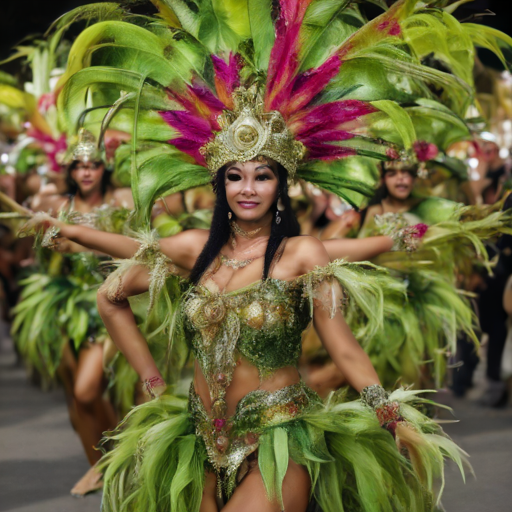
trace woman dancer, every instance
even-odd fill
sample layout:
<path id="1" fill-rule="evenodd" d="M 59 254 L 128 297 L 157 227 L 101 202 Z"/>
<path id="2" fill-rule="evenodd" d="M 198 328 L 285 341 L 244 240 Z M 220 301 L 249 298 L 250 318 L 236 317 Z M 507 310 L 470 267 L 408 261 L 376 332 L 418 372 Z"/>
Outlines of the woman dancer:
<path id="1" fill-rule="evenodd" d="M 22 295 L 22 300 L 15 309 L 16 316 L 13 330 L 17 343 L 28 362 L 51 378 L 56 368 L 66 390 L 71 421 L 79 435 L 91 468 L 73 488 L 70 493 L 80 496 L 101 487 L 100 475 L 93 466 L 102 455 L 94 448 L 99 442 L 103 433 L 116 425 L 116 415 L 110 402 L 103 397 L 106 386 L 103 363 L 107 336 L 96 307 L 95 290 L 104 280 L 97 269 L 102 253 L 94 254 L 84 247 L 70 241 L 58 239 L 50 233 L 42 244 L 62 253 L 64 257 L 52 256 L 47 266 L 45 275 L 35 274 L 29 278 L 30 284 Z M 110 184 L 110 174 L 106 169 L 90 133 L 82 131 L 78 143 L 72 153 L 73 159 L 67 170 L 68 194 L 36 196 L 32 203 L 39 210 L 59 213 L 75 222 L 101 229 L 121 229 L 133 204 L 129 189 L 114 189 Z M 31 312 L 37 317 L 44 309 L 43 322 L 36 324 Z M 39 301 L 35 304 L 35 295 L 39 295 Z M 35 287 L 39 279 L 41 288 Z M 50 304 L 52 309 L 45 309 Z"/>
<path id="2" fill-rule="evenodd" d="M 121 441 L 105 459 L 106 483 L 104 506 L 107 511 L 116 503 L 134 510 L 147 499 L 161 510 L 168 510 L 162 501 L 170 489 L 170 510 L 216 511 L 219 498 L 230 498 L 222 510 L 306 510 L 312 493 L 324 511 L 337 510 L 351 486 L 345 479 L 349 473 L 358 481 L 357 503 L 391 502 L 393 492 L 401 500 L 418 499 L 418 510 L 428 510 L 417 476 L 407 485 L 396 472 L 407 471 L 408 463 L 393 446 L 392 437 L 382 437 L 374 427 L 379 424 L 359 402 L 346 403 L 337 413 L 326 408 L 302 382 L 296 368 L 301 333 L 312 316 L 322 342 L 354 388 L 362 394 L 364 404 L 375 407 L 382 424 L 405 438 L 411 433 L 403 422 L 406 415 L 416 426 L 431 457 L 442 454 L 427 433 L 435 425 L 408 407 L 389 400 L 368 358 L 354 338 L 332 300 L 334 270 L 322 243 L 311 237 L 301 236 L 287 196 L 287 172 L 282 165 L 265 156 L 252 161 L 224 164 L 216 175 L 217 201 L 211 231 L 191 230 L 161 241 L 161 248 L 174 275 L 184 277 L 185 294 L 181 310 L 184 332 L 196 357 L 194 383 L 191 388 L 188 413 L 184 404 L 169 396 L 139 407 L 129 416 L 125 429 L 112 437 Z M 150 396 L 159 396 L 166 386 L 135 323 L 126 298 L 149 289 L 150 273 L 143 265 L 114 276 L 98 296 L 98 304 L 109 333 L 141 377 Z M 62 235 L 87 246 L 126 258 L 145 249 L 133 240 L 117 236 L 97 236 L 85 227 L 58 224 Z M 354 435 L 366 436 L 385 456 L 372 457 L 372 470 L 382 475 L 376 496 L 371 496 L 360 467 L 351 448 L 338 446 Z M 160 456 L 151 445 L 152 429 L 164 428 L 164 416 L 170 421 L 168 429 L 160 434 Z M 358 417 L 359 426 L 347 437 L 347 419 L 341 410 Z M 125 452 L 131 446 L 144 450 L 138 454 Z M 124 484 L 127 502 L 118 493 Z M 138 463 L 137 476 L 128 468 Z M 333 483 L 335 491 L 324 486 Z"/>
<path id="3" fill-rule="evenodd" d="M 126 298 L 150 290 L 156 299 L 158 288 L 166 290 L 161 280 L 169 273 L 179 277 L 183 295 L 174 326 L 184 335 L 196 358 L 194 381 L 187 404 L 171 396 L 140 406 L 128 416 L 125 427 L 112 437 L 117 447 L 105 457 L 105 511 L 119 507 L 132 511 L 149 504 L 160 510 L 217 511 L 221 505 L 224 510 L 306 510 L 313 496 L 324 511 L 339 510 L 352 501 L 364 509 L 398 500 L 404 506 L 412 500 L 417 510 L 429 510 L 434 496 L 422 488 L 421 462 L 436 460 L 434 473 L 441 473 L 443 453 L 460 460 L 457 450 L 445 437 L 431 436 L 442 431 L 424 416 L 388 397 L 368 358 L 351 333 L 338 307 L 341 296 L 335 282 L 337 278 L 356 302 L 371 301 L 363 289 L 378 286 L 379 272 L 358 286 L 354 269 L 341 262 L 332 264 L 322 243 L 311 237 L 299 236 L 299 227 L 291 209 L 287 186 L 301 156 L 301 144 L 292 138 L 275 110 L 270 117 L 249 106 L 255 95 L 242 88 L 235 93 L 244 109 L 234 112 L 234 123 L 225 127 L 203 150 L 218 194 L 211 230 L 192 230 L 164 239 L 158 244 L 103 233 L 49 219 L 64 238 L 120 258 L 133 258 L 133 264 L 121 266 L 110 278 L 98 296 L 98 306 L 111 337 L 137 371 L 149 395 L 157 398 L 167 387 L 136 324 Z M 296 367 L 301 348 L 301 334 L 311 319 L 330 355 L 363 400 L 327 408 L 301 380 Z M 395 447 L 391 436 L 383 437 L 377 428 L 380 422 L 406 447 L 421 439 L 422 455 L 415 461 L 420 472 L 412 477 L 408 462 Z M 240 136 L 257 124 L 268 127 L 265 134 L 254 139 L 247 149 L 239 149 L 227 136 L 233 127 Z M 371 460 L 358 460 L 357 437 L 367 438 L 376 451 L 362 449 Z M 351 432 L 349 417 L 357 418 Z M 370 465 L 371 479 L 362 467 Z M 412 397 L 402 390 L 397 395 Z"/>
<path id="4" fill-rule="evenodd" d="M 299 236 L 287 195 L 287 180 L 296 176 L 332 192 L 359 206 L 376 184 L 373 170 L 341 158 L 360 154 L 381 159 L 393 159 L 412 150 L 416 137 L 407 106 L 428 95 L 417 115 L 427 122 L 443 117 L 460 118 L 468 107 L 460 90 L 473 64 L 473 39 L 484 40 L 441 9 L 429 12 L 411 0 L 402 0 L 358 30 L 339 16 L 360 20 L 357 7 L 319 2 L 281 0 L 275 10 L 259 2 L 215 3 L 205 10 L 183 4 L 175 11 L 159 3 L 163 18 L 146 24 L 109 21 L 85 29 L 70 52 L 70 64 L 60 83 L 63 117 L 70 128 L 90 102 L 115 122 L 133 126 L 132 174 L 138 221 L 146 228 L 153 201 L 164 192 L 178 192 L 214 180 L 218 195 L 211 232 L 191 230 L 158 242 L 143 232 L 139 240 L 97 235 L 83 226 L 60 226 L 63 235 L 82 245 L 131 261 L 121 264 L 98 297 L 102 315 L 112 336 L 141 377 L 149 394 L 159 398 L 136 408 L 112 437 L 115 447 L 105 458 L 104 510 L 212 511 L 223 510 L 305 510 L 313 496 L 324 512 L 344 510 L 432 510 L 438 502 L 432 491 L 433 473 L 441 474 L 443 454 L 460 461 L 458 450 L 433 422 L 397 400 L 415 395 L 401 390 L 388 397 L 366 356 L 350 332 L 338 307 L 335 277 L 350 298 L 344 306 L 348 317 L 358 305 L 367 315 L 359 330 L 375 328 L 383 316 L 379 292 L 384 276 L 377 270 L 330 261 L 320 241 Z M 166 311 L 166 325 L 173 340 L 182 333 L 196 357 L 196 373 L 188 402 L 162 393 L 166 386 L 133 319 L 126 298 L 149 289 L 152 304 Z M 338 395 L 325 405 L 301 382 L 296 367 L 302 332 L 312 317 L 323 342 L 363 400 L 344 403 Z M 464 51 L 442 52 L 453 74 L 425 67 L 421 58 L 437 50 L 439 37 L 448 44 L 462 31 Z M 376 126 L 385 119 L 400 127 L 401 142 L 383 142 Z M 443 96 L 437 99 L 426 85 L 443 85 Z M 380 423 L 397 436 L 399 450 L 387 431 L 379 428 Z M 437 32 L 425 43 L 425 29 Z"/>

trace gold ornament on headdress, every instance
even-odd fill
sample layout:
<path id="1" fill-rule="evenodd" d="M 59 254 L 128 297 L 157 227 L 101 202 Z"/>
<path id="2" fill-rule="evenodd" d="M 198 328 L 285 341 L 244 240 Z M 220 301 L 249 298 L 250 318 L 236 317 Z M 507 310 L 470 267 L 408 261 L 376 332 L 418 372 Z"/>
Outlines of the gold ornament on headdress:
<path id="1" fill-rule="evenodd" d="M 247 162 L 261 155 L 275 160 L 286 168 L 291 178 L 295 175 L 298 164 L 305 154 L 305 146 L 300 142 L 296 140 L 288 129 L 282 115 L 277 111 L 263 112 L 263 99 L 256 86 L 246 89 L 242 87 L 234 91 L 233 95 L 235 107 L 233 111 L 225 111 L 219 116 L 218 121 L 222 130 L 216 135 L 214 140 L 206 144 L 202 149 L 209 170 L 214 174 L 223 166 L 230 162 Z"/>
<path id="2" fill-rule="evenodd" d="M 415 154 L 404 150 L 400 154 L 399 158 L 394 160 L 384 162 L 384 169 L 387 170 L 393 169 L 396 170 L 403 170 L 416 171 L 416 175 L 421 179 L 425 179 L 429 177 L 429 170 L 428 170 L 425 162 L 419 162 Z"/>
<path id="3" fill-rule="evenodd" d="M 94 135 L 84 128 L 81 128 L 79 132 L 77 144 L 73 147 L 72 154 L 72 161 L 77 160 L 84 163 L 92 162 L 102 160 L 100 151 L 99 150 Z"/>

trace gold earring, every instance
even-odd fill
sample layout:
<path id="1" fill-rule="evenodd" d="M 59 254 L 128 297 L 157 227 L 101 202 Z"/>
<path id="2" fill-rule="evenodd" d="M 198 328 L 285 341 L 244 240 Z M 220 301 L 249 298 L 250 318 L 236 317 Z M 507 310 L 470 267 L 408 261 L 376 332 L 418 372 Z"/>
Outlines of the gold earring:
<path id="1" fill-rule="evenodd" d="M 282 201 L 281 197 L 279 197 L 277 203 L 277 210 L 282 212 L 283 211 L 285 210 L 285 207 Z"/>
<path id="2" fill-rule="evenodd" d="M 228 219 L 231 220 L 232 218 L 232 213 L 230 210 L 228 213 Z"/>

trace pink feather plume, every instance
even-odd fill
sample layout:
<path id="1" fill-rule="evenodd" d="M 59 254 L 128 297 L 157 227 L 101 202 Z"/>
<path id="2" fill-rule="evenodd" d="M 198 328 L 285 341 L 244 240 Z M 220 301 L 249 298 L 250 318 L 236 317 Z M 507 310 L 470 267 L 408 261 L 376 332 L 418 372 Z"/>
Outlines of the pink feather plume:
<path id="1" fill-rule="evenodd" d="M 319 132 L 326 131 L 331 134 L 333 130 L 339 130 L 343 123 L 357 119 L 362 116 L 378 111 L 375 107 L 365 102 L 357 100 L 342 100 L 338 101 L 311 107 L 303 110 L 290 117 L 288 127 L 295 136 L 300 139 L 307 137 L 311 134 L 318 134 Z"/>
<path id="2" fill-rule="evenodd" d="M 231 53 L 230 52 L 228 64 L 220 57 L 213 55 L 211 57 L 213 64 L 215 76 L 214 76 L 216 91 L 221 102 L 229 109 L 234 109 L 232 94 L 235 89 L 240 86 L 240 78 L 239 74 L 240 68 L 240 64 L 236 56 Z"/>
<path id="3" fill-rule="evenodd" d="M 169 91 L 169 96 L 182 106 L 184 110 L 163 111 L 159 112 L 165 122 L 179 132 L 181 136 L 170 140 L 169 143 L 173 145 L 178 149 L 191 156 L 201 165 L 205 165 L 205 161 L 199 149 L 214 137 L 214 132 L 221 130 L 217 120 L 219 115 L 226 107 L 206 86 L 196 83 L 188 86 L 184 92 Z"/>
<path id="4" fill-rule="evenodd" d="M 281 111 L 281 103 L 289 96 L 290 88 L 298 72 L 299 36 L 305 13 L 312 0 L 280 0 L 281 13 L 275 25 L 276 31 L 276 39 L 271 52 L 267 80 L 267 84 L 265 100 L 266 111 L 277 110 Z"/>
<path id="5" fill-rule="evenodd" d="M 50 163 L 51 170 L 55 172 L 60 172 L 62 168 L 62 163 L 63 157 L 67 149 L 67 144 L 66 137 L 63 133 L 58 139 L 56 139 L 38 129 L 31 128 L 28 132 L 28 135 L 36 140 L 41 148 L 46 154 Z"/>
<path id="6" fill-rule="evenodd" d="M 178 149 L 191 156 L 201 165 L 205 164 L 204 159 L 199 150 L 203 146 L 212 139 L 214 134 L 211 125 L 208 120 L 186 111 L 162 111 L 160 114 L 164 121 L 180 133 L 182 136 L 167 141 Z"/>

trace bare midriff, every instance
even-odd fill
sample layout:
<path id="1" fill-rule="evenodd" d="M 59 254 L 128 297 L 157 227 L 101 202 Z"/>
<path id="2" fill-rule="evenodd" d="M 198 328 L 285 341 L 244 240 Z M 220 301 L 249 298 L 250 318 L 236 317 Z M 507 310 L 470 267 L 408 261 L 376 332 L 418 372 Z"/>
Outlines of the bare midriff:
<path id="1" fill-rule="evenodd" d="M 242 357 L 237 360 L 237 366 L 234 371 L 232 381 L 226 390 L 227 414 L 228 417 L 233 415 L 240 400 L 253 391 L 258 390 L 275 391 L 300 382 L 300 375 L 297 369 L 291 366 L 286 367 L 276 370 L 271 376 L 261 380 L 257 368 Z M 210 412 L 212 404 L 207 382 L 196 360 L 195 364 L 194 381 L 194 389 L 201 399 L 207 411 Z"/>

